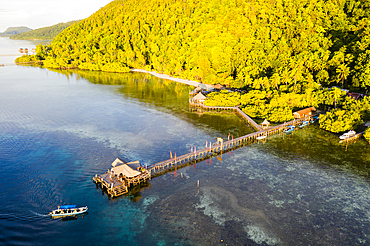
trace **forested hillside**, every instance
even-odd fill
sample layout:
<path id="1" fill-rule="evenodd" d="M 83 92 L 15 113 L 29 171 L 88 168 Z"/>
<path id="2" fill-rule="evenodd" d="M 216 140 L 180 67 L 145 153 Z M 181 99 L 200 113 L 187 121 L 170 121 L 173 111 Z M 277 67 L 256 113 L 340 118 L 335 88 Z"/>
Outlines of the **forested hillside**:
<path id="1" fill-rule="evenodd" d="M 219 83 L 237 87 L 250 86 L 257 89 L 273 88 L 278 90 L 282 87 L 318 83 L 326 86 L 333 85 L 349 87 L 353 90 L 369 89 L 370 83 L 370 65 L 369 8 L 370 2 L 366 0 L 248 0 L 209 0 L 197 1 L 153 0 L 149 1 L 137 0 L 116 0 L 102 8 L 90 17 L 67 29 L 53 41 L 45 65 L 51 67 L 76 67 L 95 70 L 124 71 L 124 67 L 146 68 L 169 74 L 213 84 Z"/>
<path id="2" fill-rule="evenodd" d="M 345 125 L 333 130 L 332 124 L 327 124 L 325 130 L 342 131 L 358 126 L 363 119 L 369 119 L 370 105 L 367 100 L 366 107 L 344 98 L 340 90 L 329 90 L 323 89 L 335 86 L 349 89 L 353 92 L 367 93 L 370 87 L 370 29 L 369 25 L 370 9 L 370 1 L 366 0 L 190 0 L 183 1 L 173 0 L 115 0 L 88 18 L 69 27 L 54 39 L 50 46 L 37 46 L 38 55 L 30 59 L 45 59 L 44 66 L 54 68 L 63 68 L 76 67 L 84 69 L 118 72 L 125 72 L 132 68 L 141 68 L 210 84 L 220 83 L 229 87 L 244 88 L 249 92 L 245 95 L 215 95 L 210 100 L 216 101 L 223 97 L 239 101 L 243 110 L 253 116 L 281 122 L 292 118 L 292 110 L 314 105 L 321 106 L 335 103 L 338 107 L 325 122 L 351 118 Z"/>
<path id="3" fill-rule="evenodd" d="M 21 33 L 14 35 L 10 37 L 11 39 L 24 40 L 51 40 L 65 29 L 71 25 L 79 21 L 69 21 L 71 22 L 64 23 L 60 23 L 49 27 L 39 28 L 34 30 Z"/>
<path id="4" fill-rule="evenodd" d="M 21 26 L 19 27 L 11 27 L 7 28 L 7 30 L 2 33 L 0 33 L 0 37 L 9 37 L 16 34 L 26 32 L 33 30 L 27 27 Z"/>

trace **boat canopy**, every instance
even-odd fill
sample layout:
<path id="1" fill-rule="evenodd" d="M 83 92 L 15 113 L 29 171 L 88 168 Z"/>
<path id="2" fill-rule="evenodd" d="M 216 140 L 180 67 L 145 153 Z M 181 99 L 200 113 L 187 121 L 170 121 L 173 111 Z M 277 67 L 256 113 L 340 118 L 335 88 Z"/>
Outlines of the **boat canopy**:
<path id="1" fill-rule="evenodd" d="M 64 205 L 60 206 L 60 209 L 69 209 L 76 208 L 76 205 Z"/>

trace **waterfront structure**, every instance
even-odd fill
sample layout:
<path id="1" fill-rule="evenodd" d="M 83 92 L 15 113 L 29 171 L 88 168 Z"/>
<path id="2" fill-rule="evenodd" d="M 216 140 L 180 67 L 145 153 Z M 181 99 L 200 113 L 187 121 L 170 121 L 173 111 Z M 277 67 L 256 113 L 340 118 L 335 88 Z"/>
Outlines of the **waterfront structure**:
<path id="1" fill-rule="evenodd" d="M 299 124 L 305 120 L 309 120 L 311 117 L 306 116 L 305 118 L 295 120 L 276 126 L 265 129 L 261 129 L 258 131 L 250 134 L 226 141 L 220 138 L 218 138 L 216 143 L 199 150 L 179 156 L 172 157 L 168 160 L 162 161 L 144 168 L 140 165 L 139 161 L 126 163 L 118 158 L 112 163 L 113 168 L 102 175 L 97 175 L 93 178 L 94 182 L 101 184 L 101 188 L 105 189 L 108 194 L 112 197 L 116 197 L 128 193 L 129 187 L 134 186 L 151 178 L 181 167 L 208 159 L 247 145 L 257 142 L 261 137 L 265 138 L 270 135 L 282 132 L 289 126 L 294 126 Z M 252 119 L 250 119 L 257 125 Z"/>
<path id="2" fill-rule="evenodd" d="M 297 119 L 303 118 L 307 116 L 312 116 L 313 112 L 317 110 L 316 109 L 315 107 L 308 107 L 310 108 L 306 108 L 293 113 L 293 116 Z"/>
<path id="3" fill-rule="evenodd" d="M 192 101 L 195 103 L 203 103 L 205 100 L 206 98 L 200 91 L 196 96 L 192 98 Z"/>
<path id="4" fill-rule="evenodd" d="M 141 165 L 139 161 L 135 161 L 127 163 L 116 157 L 116 160 L 111 164 L 112 168 L 105 173 L 101 175 L 96 175 L 93 179 L 95 183 L 100 184 L 102 188 L 105 188 L 108 194 L 112 197 L 120 196 L 128 192 L 130 186 L 134 186 L 147 180 L 151 178 L 151 173 Z"/>
<path id="5" fill-rule="evenodd" d="M 268 128 L 270 124 L 267 120 L 266 118 L 261 124 L 263 129 L 267 129 Z"/>

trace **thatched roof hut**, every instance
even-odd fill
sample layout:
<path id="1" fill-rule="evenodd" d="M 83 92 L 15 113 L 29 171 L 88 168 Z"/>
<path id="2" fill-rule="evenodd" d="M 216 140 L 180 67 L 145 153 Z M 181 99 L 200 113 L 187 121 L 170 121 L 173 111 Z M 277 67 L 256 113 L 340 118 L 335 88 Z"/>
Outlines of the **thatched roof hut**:
<path id="1" fill-rule="evenodd" d="M 114 175 L 126 177 L 131 178 L 140 175 L 141 173 L 140 171 L 134 170 L 141 166 L 139 161 L 137 161 L 126 163 L 124 162 L 118 158 L 112 163 L 112 167 L 111 171 Z M 117 167 L 117 164 L 121 164 L 119 165 Z"/>
<path id="2" fill-rule="evenodd" d="M 266 118 L 261 124 L 263 128 L 268 128 L 270 124 L 267 120 Z"/>
<path id="3" fill-rule="evenodd" d="M 207 98 L 200 92 L 194 97 L 193 96 L 193 101 L 198 102 L 205 102 L 203 101 Z"/>

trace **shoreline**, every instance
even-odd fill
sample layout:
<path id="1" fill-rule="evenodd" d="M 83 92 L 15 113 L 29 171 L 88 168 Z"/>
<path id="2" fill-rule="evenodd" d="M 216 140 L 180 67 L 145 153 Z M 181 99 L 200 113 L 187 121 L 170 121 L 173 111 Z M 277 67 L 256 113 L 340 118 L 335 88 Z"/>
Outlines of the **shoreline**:
<path id="1" fill-rule="evenodd" d="M 138 72 L 147 73 L 159 78 L 170 80 L 181 83 L 197 87 L 201 84 L 200 82 L 183 79 L 172 77 L 168 75 L 164 74 L 161 74 L 153 71 L 149 71 L 142 69 L 131 69 L 131 72 Z M 204 85 L 208 88 L 213 88 L 211 85 L 203 84 Z"/>

